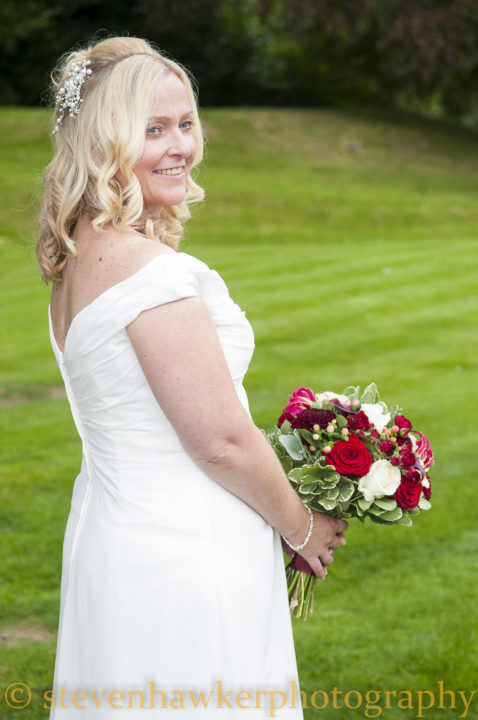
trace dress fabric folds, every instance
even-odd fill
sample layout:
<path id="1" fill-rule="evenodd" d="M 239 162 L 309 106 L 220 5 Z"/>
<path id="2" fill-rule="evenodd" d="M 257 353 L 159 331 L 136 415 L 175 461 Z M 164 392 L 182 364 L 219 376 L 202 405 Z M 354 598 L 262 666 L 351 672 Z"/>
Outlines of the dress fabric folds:
<path id="1" fill-rule="evenodd" d="M 63 354 L 57 347 L 49 312 L 50 337 L 83 448 L 81 470 L 75 481 L 63 545 L 60 615 L 53 687 L 50 697 L 50 720 L 69 718 L 144 718 L 157 717 L 237 719 L 245 717 L 299 720 L 303 719 L 280 535 L 258 513 L 199 469 L 187 454 L 153 394 L 131 344 L 125 327 L 146 309 L 186 297 L 200 296 L 211 314 L 240 402 L 249 410 L 242 382 L 254 350 L 254 336 L 244 313 L 232 300 L 223 279 L 203 262 L 181 251 L 159 255 L 125 280 L 109 288 L 75 316 L 67 335 Z"/>

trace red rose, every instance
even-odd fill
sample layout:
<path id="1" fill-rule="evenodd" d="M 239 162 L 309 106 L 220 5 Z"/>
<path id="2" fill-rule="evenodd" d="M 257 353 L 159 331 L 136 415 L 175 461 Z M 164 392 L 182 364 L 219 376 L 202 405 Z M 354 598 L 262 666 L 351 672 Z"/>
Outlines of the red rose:
<path id="1" fill-rule="evenodd" d="M 373 430 L 371 433 L 371 437 L 373 437 L 375 439 L 380 439 L 380 434 L 377 430 Z"/>
<path id="2" fill-rule="evenodd" d="M 385 440 L 387 441 L 382 441 L 380 444 L 380 450 L 384 453 L 390 455 L 394 450 L 394 444 L 390 441 Z"/>
<path id="3" fill-rule="evenodd" d="M 420 482 L 402 476 L 401 483 L 396 492 L 395 498 L 398 506 L 404 510 L 415 507 L 418 505 L 421 496 L 422 486 Z"/>
<path id="4" fill-rule="evenodd" d="M 397 466 L 400 464 L 400 460 L 398 456 L 394 455 L 395 456 L 391 457 L 390 461 L 393 466 Z"/>
<path id="5" fill-rule="evenodd" d="M 280 417 L 277 424 L 280 428 L 285 420 L 291 421 L 298 413 L 304 409 L 309 408 L 312 403 L 316 402 L 316 398 L 312 390 L 304 387 L 302 387 L 295 390 L 289 397 L 289 402 Z"/>
<path id="6" fill-rule="evenodd" d="M 357 431 L 358 430 L 368 430 L 370 427 L 370 422 L 367 416 L 363 411 L 360 411 L 355 414 L 350 415 L 347 417 L 348 429 Z"/>
<path id="7" fill-rule="evenodd" d="M 402 415 L 396 415 L 394 419 L 394 424 L 398 426 L 400 435 L 403 437 L 407 436 L 412 428 L 412 423 L 406 418 Z"/>
<path id="8" fill-rule="evenodd" d="M 410 468 L 414 466 L 416 462 L 416 458 L 413 452 L 407 446 L 401 449 L 400 456 L 400 465 L 404 468 Z"/>
<path id="9" fill-rule="evenodd" d="M 367 475 L 371 466 L 373 459 L 370 453 L 363 442 L 352 433 L 347 441 L 339 441 L 334 444 L 332 450 L 327 456 L 328 462 L 336 468 L 337 472 L 344 475 L 359 477 Z"/>

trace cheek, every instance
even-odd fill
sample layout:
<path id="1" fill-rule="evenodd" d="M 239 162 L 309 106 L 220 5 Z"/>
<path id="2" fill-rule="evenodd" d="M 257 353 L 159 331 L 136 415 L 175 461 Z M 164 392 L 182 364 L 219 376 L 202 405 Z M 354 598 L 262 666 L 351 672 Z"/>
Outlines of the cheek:
<path id="1" fill-rule="evenodd" d="M 191 136 L 188 151 L 188 161 L 191 162 L 193 161 L 196 154 L 197 149 L 197 145 L 195 140 L 193 136 Z"/>

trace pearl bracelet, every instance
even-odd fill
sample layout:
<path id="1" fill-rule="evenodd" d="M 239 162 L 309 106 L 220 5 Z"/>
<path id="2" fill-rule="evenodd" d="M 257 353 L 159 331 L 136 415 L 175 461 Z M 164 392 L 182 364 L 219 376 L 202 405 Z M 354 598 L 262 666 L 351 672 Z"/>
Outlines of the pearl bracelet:
<path id="1" fill-rule="evenodd" d="M 314 522 L 313 514 L 310 508 L 306 506 L 310 516 L 310 521 L 309 530 L 307 536 L 305 540 L 301 545 L 295 546 L 291 545 L 286 538 L 282 534 L 281 536 L 283 539 L 292 550 L 296 552 L 304 548 L 308 542 L 311 536 Z"/>

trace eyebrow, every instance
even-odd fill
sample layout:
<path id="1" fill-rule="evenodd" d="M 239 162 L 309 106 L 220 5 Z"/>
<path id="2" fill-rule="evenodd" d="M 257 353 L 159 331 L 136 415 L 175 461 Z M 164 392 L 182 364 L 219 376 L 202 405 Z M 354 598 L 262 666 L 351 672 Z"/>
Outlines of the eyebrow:
<path id="1" fill-rule="evenodd" d="M 172 120 L 173 119 L 169 116 L 152 116 L 148 119 L 148 123 L 161 121 L 162 122 L 168 122 Z M 180 117 L 182 119 L 193 116 L 193 112 L 194 111 L 190 110 L 182 114 Z"/>

